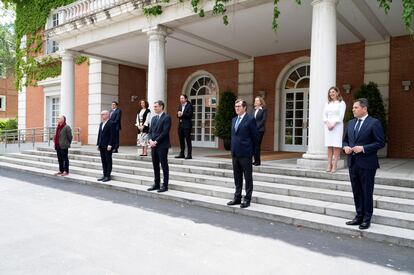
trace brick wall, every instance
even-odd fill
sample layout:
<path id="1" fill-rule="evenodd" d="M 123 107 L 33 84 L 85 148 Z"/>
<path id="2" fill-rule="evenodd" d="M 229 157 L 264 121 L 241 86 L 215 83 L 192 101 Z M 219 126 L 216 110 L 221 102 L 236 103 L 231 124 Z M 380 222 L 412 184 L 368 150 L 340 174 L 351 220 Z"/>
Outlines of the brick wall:
<path id="1" fill-rule="evenodd" d="M 28 86 L 26 90 L 26 128 L 44 127 L 44 107 L 45 109 L 44 96 L 43 87 L 39 86 L 38 87 Z M 42 141 L 42 137 L 37 137 L 35 141 Z"/>
<path id="2" fill-rule="evenodd" d="M 178 121 L 176 115 L 176 111 L 179 104 L 179 97 L 183 90 L 185 83 L 189 76 L 198 71 L 203 70 L 208 72 L 214 76 L 218 82 L 219 92 L 229 89 L 237 95 L 238 79 L 238 61 L 227 61 L 218 63 L 206 64 L 188 67 L 172 69 L 168 70 L 167 99 L 168 103 L 167 104 L 168 112 L 172 118 L 172 129 L 170 134 L 171 140 L 173 146 L 179 146 L 179 142 L 177 130 Z M 221 142 L 219 148 L 223 148 Z"/>
<path id="3" fill-rule="evenodd" d="M 120 144 L 124 146 L 129 145 L 136 145 L 136 137 L 138 132 L 135 125 L 137 112 L 140 110 L 139 99 L 146 99 L 146 70 L 122 65 L 119 65 L 119 105 L 122 112 L 122 129 L 120 132 Z M 137 96 L 138 100 L 134 102 L 131 102 L 131 96 Z"/>
<path id="4" fill-rule="evenodd" d="M 389 134 L 388 145 L 388 157 L 414 158 L 414 114 L 413 110 L 414 82 L 414 41 L 409 36 L 391 37 L 390 66 L 389 106 L 389 113 L 388 130 Z M 409 91 L 404 91 L 401 82 L 404 80 L 410 80 L 412 85 Z"/>
<path id="5" fill-rule="evenodd" d="M 275 99 L 276 81 L 283 69 L 293 60 L 305 56 L 310 56 L 310 50 L 303 50 L 292 52 L 265 56 L 255 57 L 254 62 L 254 96 L 258 96 L 257 91 L 266 91 L 266 98 L 265 96 L 268 112 L 268 117 L 266 123 L 266 130 L 262 145 L 262 150 L 267 150 L 272 151 L 274 147 L 274 137 Z M 342 91 L 342 84 L 351 84 L 355 93 L 356 87 L 360 87 L 363 83 L 364 71 L 364 42 L 340 45 L 337 48 L 337 85 Z M 343 90 L 342 94 L 348 107 L 352 100 L 352 94 L 346 94 Z M 275 134 L 279 134 L 278 129 Z"/>
<path id="6" fill-rule="evenodd" d="M 79 127 L 81 130 L 81 136 L 80 136 L 82 144 L 88 144 L 88 108 L 89 74 L 89 66 L 87 62 L 85 62 L 80 65 L 75 65 L 75 112 L 74 116 L 75 122 L 75 127 Z"/>
<path id="7" fill-rule="evenodd" d="M 0 111 L 0 119 L 4 119 L 17 118 L 18 110 L 18 96 L 14 83 L 14 79 L 10 77 L 6 78 L 1 78 L 0 76 L 0 96 L 5 96 L 6 98 L 6 110 L 4 111 Z"/>

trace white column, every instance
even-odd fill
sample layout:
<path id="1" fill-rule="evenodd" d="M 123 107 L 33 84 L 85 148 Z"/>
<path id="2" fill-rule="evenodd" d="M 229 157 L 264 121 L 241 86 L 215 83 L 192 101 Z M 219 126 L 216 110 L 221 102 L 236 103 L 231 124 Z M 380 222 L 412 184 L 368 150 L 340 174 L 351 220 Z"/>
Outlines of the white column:
<path id="1" fill-rule="evenodd" d="M 322 112 L 324 105 L 327 100 L 328 87 L 335 86 L 336 82 L 336 8 L 337 0 L 315 0 L 311 3 L 313 7 L 312 24 L 310 71 L 309 111 L 309 133 L 308 150 L 298 162 L 299 166 L 310 168 L 322 168 L 326 165 L 322 161 L 327 159 L 327 149 L 324 145 L 324 124 L 322 120 Z"/>
<path id="2" fill-rule="evenodd" d="M 158 100 L 163 100 L 166 105 L 166 87 L 165 83 L 166 79 L 165 52 L 165 47 L 167 31 L 165 27 L 161 25 L 157 25 L 157 26 L 143 31 L 147 33 L 149 40 L 149 49 L 148 72 L 148 101 L 150 105 L 151 109 L 154 102 Z"/>
<path id="3" fill-rule="evenodd" d="M 66 121 L 68 125 L 69 125 L 73 128 L 75 127 L 74 122 L 74 108 L 75 110 L 74 102 L 75 88 L 74 90 L 75 84 L 75 76 L 74 57 L 73 53 L 68 51 L 64 51 L 60 53 L 62 58 L 61 81 L 61 86 L 60 109 L 60 113 L 66 117 Z"/>

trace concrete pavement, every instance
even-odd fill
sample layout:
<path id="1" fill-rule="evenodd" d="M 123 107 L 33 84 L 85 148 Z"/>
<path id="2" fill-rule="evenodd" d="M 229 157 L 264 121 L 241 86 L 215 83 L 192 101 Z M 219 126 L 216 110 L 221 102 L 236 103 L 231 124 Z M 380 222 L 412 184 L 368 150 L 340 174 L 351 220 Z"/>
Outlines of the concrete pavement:
<path id="1" fill-rule="evenodd" d="M 163 200 L 156 200 L 135 195 L 54 180 L 31 175 L 19 174 L 0 169 L 0 274 L 282 274 L 350 274 L 354 273 L 377 274 L 414 274 L 414 250 L 382 243 L 285 225 L 266 221 Z"/>

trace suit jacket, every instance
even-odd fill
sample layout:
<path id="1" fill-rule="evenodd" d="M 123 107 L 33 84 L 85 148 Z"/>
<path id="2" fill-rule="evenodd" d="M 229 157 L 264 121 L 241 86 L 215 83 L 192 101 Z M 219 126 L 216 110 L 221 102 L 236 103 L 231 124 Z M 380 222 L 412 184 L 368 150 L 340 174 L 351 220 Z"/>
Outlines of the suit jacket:
<path id="1" fill-rule="evenodd" d="M 114 141 L 115 141 L 114 137 L 114 133 L 115 129 L 112 121 L 108 120 L 105 125 L 102 131 L 102 122 L 100 123 L 99 128 L 97 142 L 97 146 L 101 148 L 105 148 L 109 145 L 112 145 L 110 146 L 114 147 Z"/>
<path id="2" fill-rule="evenodd" d="M 235 126 L 238 116 L 234 117 L 232 121 L 231 134 L 231 151 L 233 157 L 252 157 L 254 154 L 255 147 L 258 142 L 258 133 L 257 128 L 256 121 L 253 116 L 246 113 L 242 120 L 238 126 L 236 131 Z"/>
<path id="3" fill-rule="evenodd" d="M 180 117 L 179 118 L 177 114 L 178 119 L 179 127 L 187 128 L 191 128 L 192 126 L 193 107 L 191 103 L 189 102 L 188 101 L 184 109 L 182 116 Z M 177 111 L 181 111 L 182 107 L 180 104 L 177 109 Z"/>
<path id="4" fill-rule="evenodd" d="M 62 149 L 66 149 L 70 148 L 72 142 L 73 136 L 72 134 L 72 130 L 70 126 L 66 124 L 61 130 L 59 134 L 59 148 Z"/>
<path id="5" fill-rule="evenodd" d="M 263 108 L 261 109 L 259 109 L 255 118 L 258 132 L 265 132 L 265 125 L 267 117 L 267 109 Z M 254 118 L 255 111 L 257 110 L 253 109 L 252 113 L 251 114 Z"/>
<path id="6" fill-rule="evenodd" d="M 122 112 L 119 108 L 115 108 L 117 109 L 111 111 L 110 119 L 109 120 L 113 122 L 113 126 L 114 126 L 116 131 L 118 131 L 122 129 L 121 126 L 121 122 Z"/>
<path id="7" fill-rule="evenodd" d="M 361 127 L 357 136 L 354 135 L 354 129 L 358 120 L 355 118 L 349 121 L 348 124 L 343 141 L 343 147 L 347 146 L 351 147 L 358 146 L 363 146 L 364 152 L 356 154 L 355 153 L 348 155 L 348 167 L 352 167 L 352 165 L 357 165 L 361 168 L 366 169 L 375 169 L 379 168 L 379 164 L 377 155 L 377 151 L 385 146 L 385 141 L 384 132 L 382 127 L 380 121 L 370 116 L 368 116 L 364 121 Z"/>
<path id="8" fill-rule="evenodd" d="M 151 122 L 150 129 L 148 134 L 149 138 L 150 139 L 157 142 L 157 148 L 169 148 L 171 147 L 169 134 L 171 127 L 171 118 L 168 114 L 164 113 L 163 113 L 161 117 L 159 118 L 157 122 L 156 123 L 157 116 L 155 113 L 154 116 L 151 120 Z"/>

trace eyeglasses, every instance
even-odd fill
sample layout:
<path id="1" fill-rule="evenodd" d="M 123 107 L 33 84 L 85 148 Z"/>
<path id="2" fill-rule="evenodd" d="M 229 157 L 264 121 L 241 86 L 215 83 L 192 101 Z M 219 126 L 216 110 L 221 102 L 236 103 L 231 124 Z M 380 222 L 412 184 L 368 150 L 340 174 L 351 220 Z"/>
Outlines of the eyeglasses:
<path id="1" fill-rule="evenodd" d="M 236 108 L 242 107 L 242 105 L 235 105 L 235 109 Z"/>

